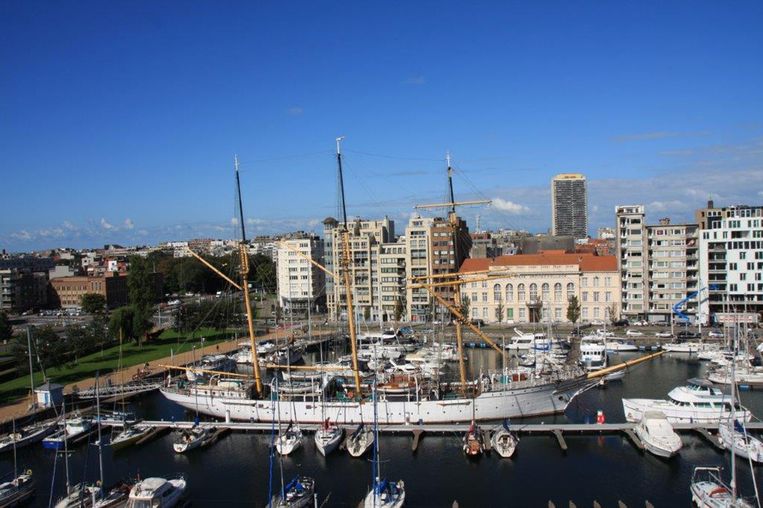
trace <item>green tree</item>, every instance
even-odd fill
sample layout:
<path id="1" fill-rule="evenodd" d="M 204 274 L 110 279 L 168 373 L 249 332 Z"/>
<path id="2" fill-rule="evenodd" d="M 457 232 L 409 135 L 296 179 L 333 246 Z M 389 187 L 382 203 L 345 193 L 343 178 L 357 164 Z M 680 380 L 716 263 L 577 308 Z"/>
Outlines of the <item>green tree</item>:
<path id="1" fill-rule="evenodd" d="M 470 316 L 470 305 L 471 303 L 469 297 L 465 295 L 461 295 L 461 305 L 459 310 L 462 315 L 464 319 L 468 321 Z"/>
<path id="2" fill-rule="evenodd" d="M 134 327 L 135 311 L 132 306 L 124 306 L 112 311 L 109 323 L 109 332 L 112 337 L 120 338 L 120 336 L 124 339 L 131 340 L 136 338 L 136 333 Z"/>
<path id="3" fill-rule="evenodd" d="M 568 299 L 568 306 L 566 316 L 568 320 L 574 324 L 579 320 L 580 316 L 581 307 L 579 302 L 577 296 L 573 295 Z"/>
<path id="4" fill-rule="evenodd" d="M 105 297 L 101 294 L 97 293 L 85 293 L 81 298 L 81 306 L 83 311 L 88 314 L 98 314 L 104 311 L 106 306 L 106 301 Z"/>
<path id="5" fill-rule="evenodd" d="M 12 338 L 12 326 L 8 317 L 5 312 L 0 311 L 0 340 L 7 340 Z"/>
<path id="6" fill-rule="evenodd" d="M 366 322 L 370 320 L 371 316 L 371 310 L 370 306 L 365 306 L 367 307 L 364 307 L 363 317 Z"/>
<path id="7" fill-rule="evenodd" d="M 502 302 L 499 302 L 499 303 L 495 310 L 496 318 L 499 324 L 502 323 L 504 316 L 504 306 Z"/>
<path id="8" fill-rule="evenodd" d="M 276 324 L 277 326 L 279 324 L 282 318 L 283 309 L 280 305 L 276 305 L 275 308 L 275 312 L 276 312 L 275 316 Z"/>
<path id="9" fill-rule="evenodd" d="M 34 329 L 32 336 L 32 355 L 33 365 L 35 369 L 42 368 L 43 372 L 52 367 L 62 365 L 70 355 L 70 351 L 66 341 L 61 338 L 50 325 Z M 29 373 L 28 360 L 27 338 L 25 334 L 16 337 L 12 348 L 17 368 L 19 373 Z"/>
<path id="10" fill-rule="evenodd" d="M 128 294 L 128 299 L 133 310 L 132 323 L 133 336 L 137 339 L 139 344 L 142 344 L 142 339 L 152 328 L 151 318 L 153 313 L 153 307 L 156 297 L 155 277 L 151 271 L 151 267 L 145 258 L 138 256 L 131 256 L 129 259 L 130 266 L 127 278 Z"/>

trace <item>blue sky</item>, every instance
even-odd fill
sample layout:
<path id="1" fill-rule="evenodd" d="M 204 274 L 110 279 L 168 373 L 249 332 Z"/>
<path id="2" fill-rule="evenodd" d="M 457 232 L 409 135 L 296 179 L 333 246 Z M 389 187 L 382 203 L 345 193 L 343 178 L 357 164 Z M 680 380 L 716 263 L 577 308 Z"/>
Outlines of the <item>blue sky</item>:
<path id="1" fill-rule="evenodd" d="M 233 201 L 232 157 L 240 154 L 245 208 L 252 234 L 314 228 L 325 216 L 336 215 L 334 137 L 345 135 L 348 211 L 351 216 L 394 216 L 401 230 L 415 204 L 442 200 L 445 195 L 444 153 L 453 152 L 458 198 L 494 198 L 494 206 L 462 210 L 470 224 L 479 213 L 483 227 L 508 227 L 544 231 L 550 226 L 549 179 L 558 172 L 582 172 L 588 176 L 591 229 L 612 224 L 615 204 L 644 203 L 652 221 L 664 215 L 684 221 L 711 196 L 720 204 L 763 203 L 763 4 L 759 2 L 447 2 L 30 2 L 5 0 L 0 5 L 0 163 L 3 193 L 0 202 L 0 248 L 16 251 L 62 246 L 95 246 L 110 242 L 138 244 L 203 236 L 232 237 Z"/>

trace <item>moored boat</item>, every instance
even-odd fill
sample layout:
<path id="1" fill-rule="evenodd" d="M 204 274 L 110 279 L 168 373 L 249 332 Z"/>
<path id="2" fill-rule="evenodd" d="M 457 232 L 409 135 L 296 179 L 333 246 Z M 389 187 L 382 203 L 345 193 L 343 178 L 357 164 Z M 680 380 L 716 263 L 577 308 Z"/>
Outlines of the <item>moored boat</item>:
<path id="1" fill-rule="evenodd" d="M 189 429 L 185 429 L 180 432 L 173 444 L 173 448 L 176 453 L 184 453 L 207 444 L 211 440 L 214 433 L 213 429 L 205 427 L 195 426 Z"/>
<path id="2" fill-rule="evenodd" d="M 280 455 L 288 455 L 298 449 L 302 444 L 303 434 L 300 428 L 297 424 L 290 423 L 286 430 L 278 435 L 275 445 L 277 450 Z"/>
<path id="3" fill-rule="evenodd" d="M 0 483 L 0 508 L 18 506 L 24 503 L 34 495 L 35 489 L 35 483 L 31 470 L 28 470 L 8 481 Z"/>
<path id="4" fill-rule="evenodd" d="M 175 479 L 168 480 L 163 478 L 154 477 L 150 477 L 136 483 L 130 491 L 129 497 L 126 508 L 172 508 L 179 505 L 186 493 L 186 481 L 182 477 Z"/>
<path id="5" fill-rule="evenodd" d="M 43 422 L 26 426 L 19 430 L 9 434 L 0 439 L 0 453 L 7 451 L 11 451 L 14 447 L 17 449 L 38 442 L 43 439 L 55 430 L 57 425 L 55 421 Z"/>
<path id="6" fill-rule="evenodd" d="M 644 445 L 647 451 L 657 456 L 665 458 L 669 458 L 678 453 L 682 446 L 682 442 L 680 436 L 674 431 L 672 426 L 663 413 L 656 411 L 648 411 L 643 414 L 641 421 L 635 426 L 634 431 Z"/>
<path id="7" fill-rule="evenodd" d="M 484 451 L 484 440 L 481 428 L 473 422 L 465 435 L 464 434 L 462 449 L 467 457 L 475 458 L 481 456 Z"/>
<path id="8" fill-rule="evenodd" d="M 375 437 L 373 429 L 367 427 L 362 424 L 360 424 L 356 430 L 348 437 L 347 444 L 348 453 L 353 457 L 357 458 L 363 456 L 371 447 L 374 443 Z"/>
<path id="9" fill-rule="evenodd" d="M 494 450 L 500 456 L 504 458 L 509 458 L 514 454 L 519 442 L 519 437 L 508 430 L 505 426 L 502 426 L 493 431 L 491 438 L 491 450 Z"/>
<path id="10" fill-rule="evenodd" d="M 312 506 L 314 502 L 315 492 L 315 479 L 305 476 L 298 476 L 291 480 L 288 484 L 284 486 L 280 493 L 273 497 L 271 501 L 270 508 L 300 508 Z"/>
<path id="11" fill-rule="evenodd" d="M 326 456 L 333 452 L 340 444 L 344 433 L 343 429 L 337 426 L 332 424 L 327 420 L 322 426 L 318 428 L 314 436 L 315 445 L 321 455 Z"/>
<path id="12" fill-rule="evenodd" d="M 734 420 L 735 422 L 727 421 L 720 422 L 718 435 L 720 444 L 725 448 L 729 450 L 733 449 L 736 455 L 754 462 L 759 463 L 763 462 L 763 442 L 749 434 L 747 430 L 741 422 Z"/>

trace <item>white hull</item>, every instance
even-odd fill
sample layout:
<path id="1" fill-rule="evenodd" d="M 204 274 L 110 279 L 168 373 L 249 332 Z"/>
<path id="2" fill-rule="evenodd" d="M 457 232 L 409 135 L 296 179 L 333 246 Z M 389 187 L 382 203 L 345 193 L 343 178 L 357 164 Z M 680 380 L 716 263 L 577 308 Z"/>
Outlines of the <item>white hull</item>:
<path id="1" fill-rule="evenodd" d="M 328 431 L 324 429 L 319 429 L 315 434 L 314 439 L 316 447 L 321 455 L 326 456 L 336 450 L 341 442 L 343 435 L 341 429 L 334 428 L 335 432 Z"/>
<path id="2" fill-rule="evenodd" d="M 730 411 L 722 408 L 686 407 L 678 406 L 664 399 L 623 399 L 622 402 L 626 420 L 630 422 L 639 422 L 642 418 L 644 413 L 648 411 L 656 411 L 664 413 L 670 423 L 703 423 L 716 424 L 723 419 L 727 419 L 732 415 Z M 744 418 L 744 421 L 749 421 L 751 417 L 750 411 L 737 411 L 738 418 Z"/>
<path id="3" fill-rule="evenodd" d="M 719 427 L 719 436 L 720 444 L 725 448 L 729 450 L 733 448 L 735 455 L 745 459 L 749 459 L 757 463 L 763 462 L 763 442 L 749 435 L 749 432 L 746 437 L 744 433 L 734 429 L 730 423 L 724 422 Z"/>
<path id="4" fill-rule="evenodd" d="M 454 423 L 545 415 L 563 412 L 571 400 L 579 393 L 596 384 L 583 378 L 576 378 L 569 381 L 554 383 L 546 383 L 517 388 L 484 392 L 475 398 L 404 400 L 380 400 L 378 404 L 378 421 L 383 425 Z M 373 405 L 368 401 L 340 400 L 323 402 L 320 397 L 311 394 L 282 401 L 258 400 L 211 395 L 172 388 L 162 388 L 161 393 L 168 399 L 182 406 L 211 416 L 243 421 L 270 422 L 279 417 L 283 421 L 318 424 L 328 419 L 339 425 L 356 425 L 374 420 Z"/>

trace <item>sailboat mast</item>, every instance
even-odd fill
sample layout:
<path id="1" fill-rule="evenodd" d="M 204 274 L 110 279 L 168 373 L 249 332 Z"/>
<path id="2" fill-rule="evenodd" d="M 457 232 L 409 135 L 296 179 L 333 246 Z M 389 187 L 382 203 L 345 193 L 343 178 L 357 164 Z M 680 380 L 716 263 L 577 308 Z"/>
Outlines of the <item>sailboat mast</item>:
<path id="1" fill-rule="evenodd" d="M 454 262 L 456 270 L 458 270 L 457 262 L 458 258 L 458 219 L 456 214 L 454 192 L 453 187 L 451 157 L 449 152 L 446 153 L 447 173 L 449 190 L 450 208 L 448 219 L 452 230 L 452 235 Z M 459 354 L 459 370 L 462 392 L 466 394 L 466 373 L 463 348 L 463 333 L 461 319 L 456 319 L 455 324 L 458 354 Z M 462 309 L 462 301 L 460 284 L 454 285 L 454 302 L 457 309 Z M 470 316 L 462 316 L 467 320 Z"/>
<path id="2" fill-rule="evenodd" d="M 341 142 L 344 138 L 340 137 L 336 139 L 338 170 L 341 206 L 343 217 L 343 227 L 340 232 L 342 241 L 342 254 L 341 265 L 343 273 L 347 307 L 348 325 L 349 330 L 353 373 L 356 392 L 357 396 L 361 396 L 361 387 L 358 362 L 356 329 L 353 305 L 351 278 L 351 267 L 349 233 L 347 223 L 346 208 L 341 160 Z"/>
<path id="3" fill-rule="evenodd" d="M 96 375 L 95 388 L 96 401 L 97 421 L 98 443 L 99 470 L 101 488 L 104 488 L 103 464 L 102 451 L 102 434 L 100 406 L 99 387 L 99 374 Z"/>
<path id="4" fill-rule="evenodd" d="M 234 156 L 234 161 L 236 184 L 241 232 L 242 239 L 239 245 L 239 252 L 241 268 L 243 298 L 247 319 L 247 323 L 250 340 L 251 353 L 255 380 L 255 387 L 258 395 L 262 395 L 263 389 L 259 363 L 257 354 L 252 311 L 251 307 L 248 281 L 249 265 L 249 261 L 246 243 L 246 238 L 239 172 L 239 164 L 237 156 Z"/>
<path id="5" fill-rule="evenodd" d="M 30 381 L 31 395 L 34 404 L 34 375 L 32 359 L 31 338 L 31 326 L 27 326 L 28 357 L 29 363 Z"/>
<path id="6" fill-rule="evenodd" d="M 739 324 L 737 319 L 734 334 L 734 344 L 732 349 L 731 372 L 731 426 L 730 430 L 733 439 L 736 431 L 735 402 L 736 383 L 735 370 L 735 366 L 737 359 L 738 342 L 739 334 Z M 737 496 L 736 474 L 735 455 L 735 448 L 732 440 L 732 445 L 730 446 L 731 458 L 731 482 L 732 500 L 736 504 Z"/>

